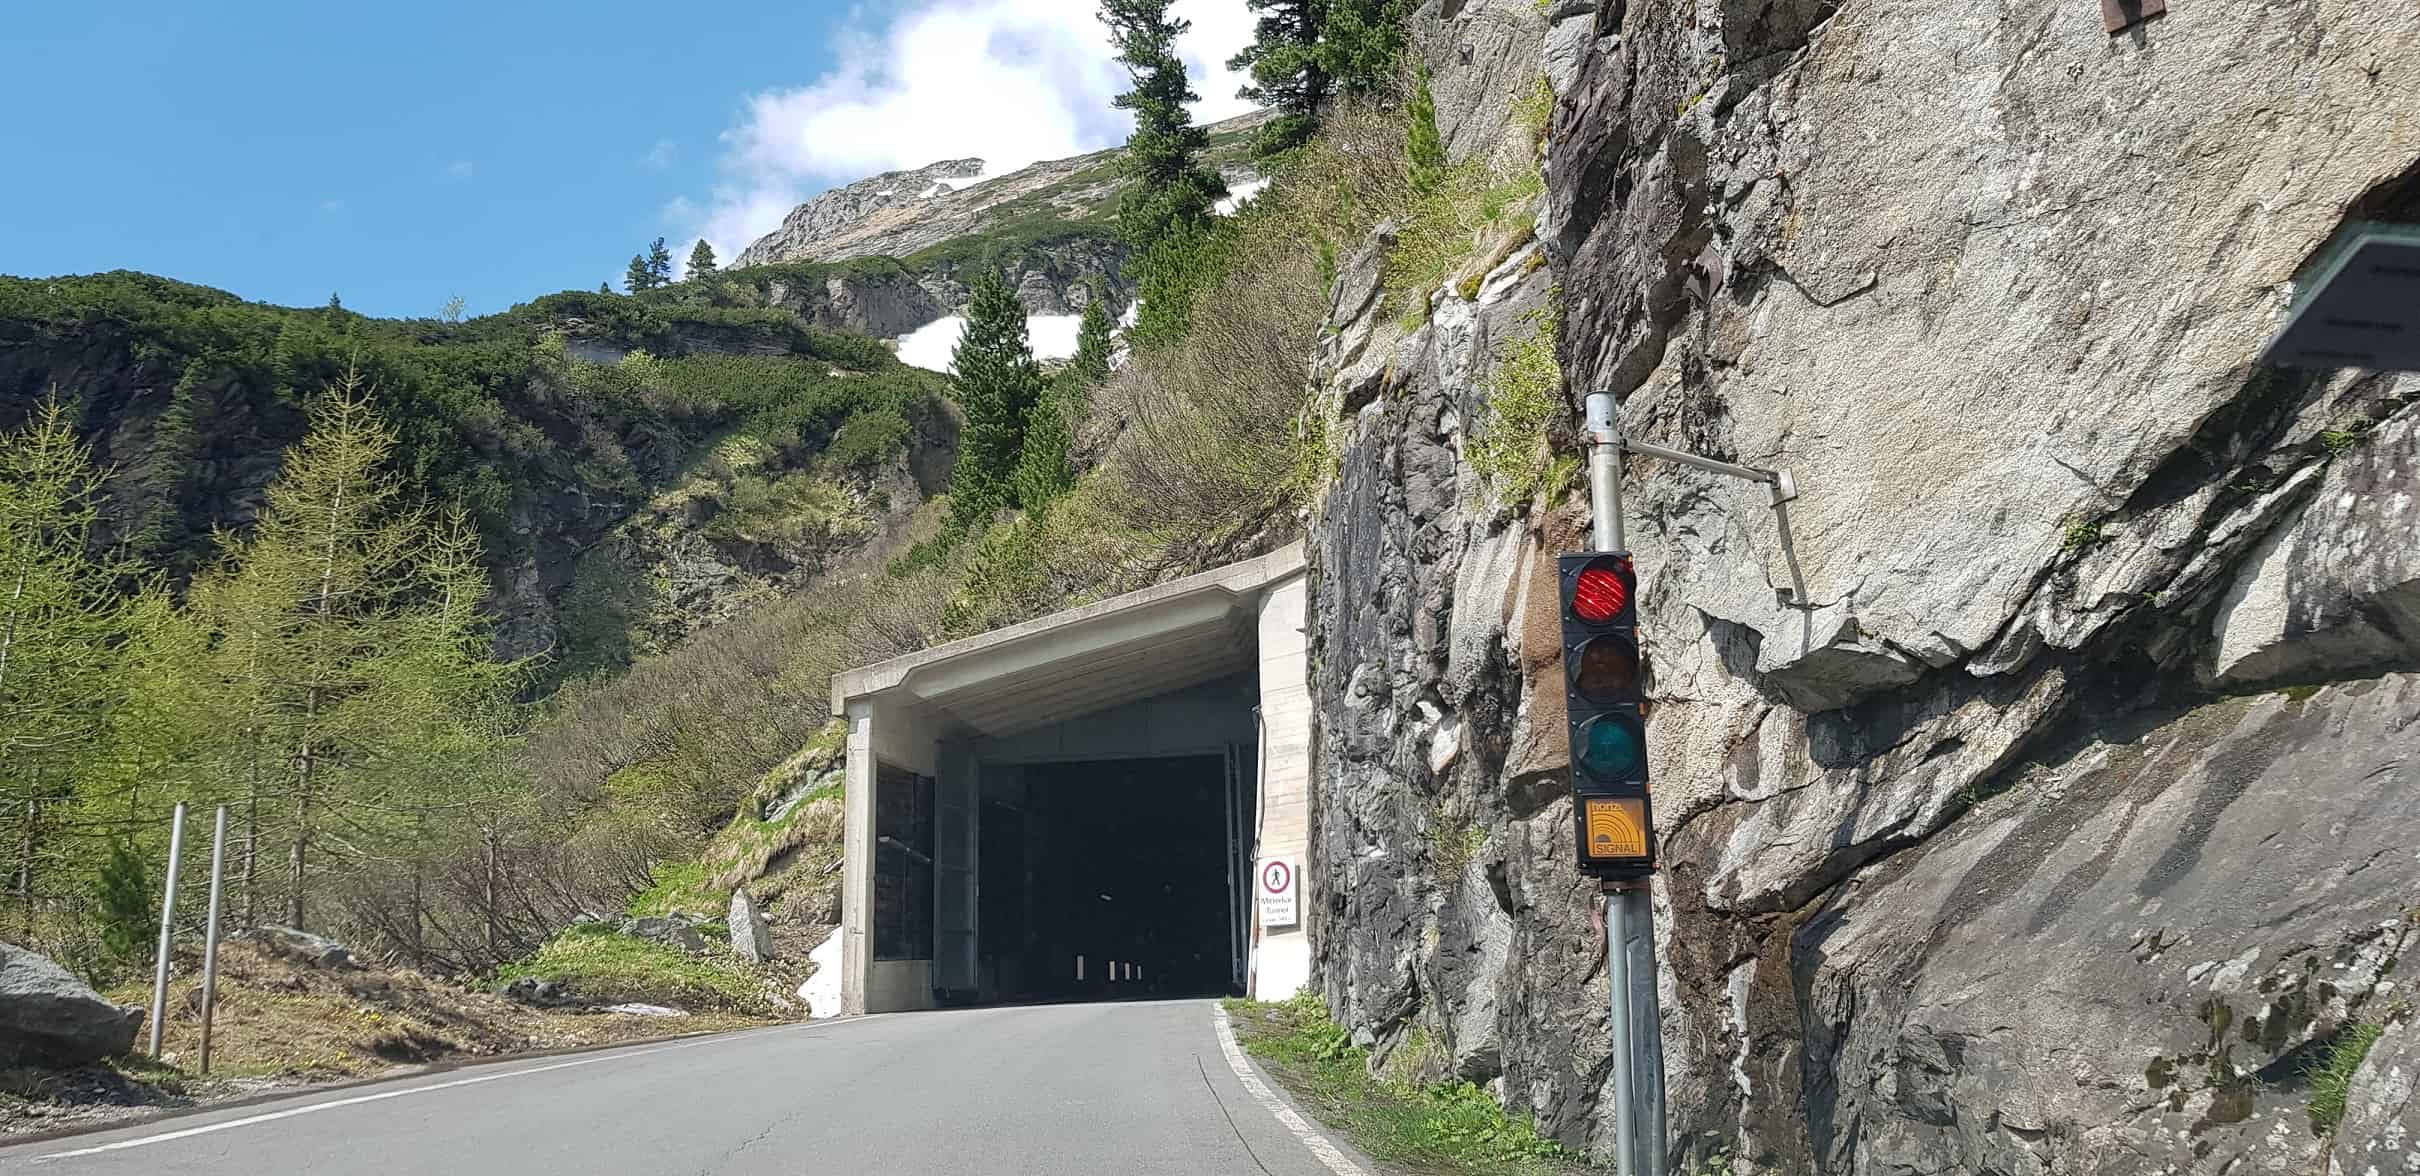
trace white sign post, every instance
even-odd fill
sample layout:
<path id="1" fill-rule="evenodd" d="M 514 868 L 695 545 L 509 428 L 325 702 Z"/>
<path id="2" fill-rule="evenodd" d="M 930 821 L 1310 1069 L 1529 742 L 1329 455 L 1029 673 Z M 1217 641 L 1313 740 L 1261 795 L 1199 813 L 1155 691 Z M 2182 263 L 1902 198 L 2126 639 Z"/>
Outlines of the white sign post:
<path id="1" fill-rule="evenodd" d="M 1269 929 L 1294 926 L 1299 922 L 1299 867 L 1296 859 L 1285 857 L 1273 857 L 1260 860 L 1256 873 L 1256 891 L 1260 926 Z"/>

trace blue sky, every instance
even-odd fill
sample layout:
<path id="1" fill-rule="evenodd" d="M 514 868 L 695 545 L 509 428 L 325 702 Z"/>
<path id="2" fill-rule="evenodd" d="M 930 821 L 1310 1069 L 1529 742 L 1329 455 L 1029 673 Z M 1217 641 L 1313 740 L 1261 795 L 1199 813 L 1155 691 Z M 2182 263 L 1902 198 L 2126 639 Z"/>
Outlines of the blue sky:
<path id="1" fill-rule="evenodd" d="M 115 0 L 107 4 L 17 4 L 0 61 L 0 108 L 13 112 L 4 144 L 13 181 L 0 186 L 0 273 L 33 276 L 137 268 L 280 304 L 317 305 L 337 291 L 350 309 L 381 315 L 430 315 L 458 294 L 475 314 L 618 276 L 632 252 L 662 234 L 682 253 L 701 234 L 729 256 L 807 194 L 875 172 L 972 154 L 991 159 L 995 171 L 1116 143 L 1124 127 L 1107 103 L 1120 81 L 1085 0 L 927 0 L 923 3 L 641 4 L 625 0 L 549 5 L 441 1 L 402 6 L 259 0 L 207 7 L 156 0 Z M 1242 0 L 1178 0 L 1198 28 L 1187 47 L 1199 76 L 1248 35 Z M 1199 79 L 1205 119 L 1240 112 L 1230 76 Z"/>

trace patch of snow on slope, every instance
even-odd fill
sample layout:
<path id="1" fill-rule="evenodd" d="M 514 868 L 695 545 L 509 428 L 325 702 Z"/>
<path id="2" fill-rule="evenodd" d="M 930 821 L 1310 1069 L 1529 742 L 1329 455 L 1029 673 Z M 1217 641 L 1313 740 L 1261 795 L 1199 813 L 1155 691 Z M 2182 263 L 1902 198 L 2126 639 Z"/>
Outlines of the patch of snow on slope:
<path id="1" fill-rule="evenodd" d="M 938 185 L 945 186 L 952 191 L 956 191 L 989 181 L 996 177 L 987 170 L 973 177 L 941 177 L 937 179 Z"/>
<path id="2" fill-rule="evenodd" d="M 808 958 L 815 966 L 814 974 L 796 991 L 799 998 L 807 1004 L 809 1019 L 822 1019 L 840 1015 L 841 1008 L 843 929 L 835 928 L 825 942 L 810 952 Z"/>
<path id="3" fill-rule="evenodd" d="M 898 357 L 905 363 L 935 371 L 951 371 L 953 354 L 966 328 L 965 316 L 953 315 L 936 321 L 896 340 Z M 1037 359 L 1060 360 L 1071 358 L 1076 352 L 1082 317 L 1077 315 L 1028 317 L 1029 342 Z"/>
<path id="4" fill-rule="evenodd" d="M 1245 203 L 1250 201 L 1269 186 L 1270 181 L 1264 178 L 1243 183 L 1230 189 L 1230 194 L 1215 205 L 1215 211 L 1220 215 L 1233 215 Z"/>

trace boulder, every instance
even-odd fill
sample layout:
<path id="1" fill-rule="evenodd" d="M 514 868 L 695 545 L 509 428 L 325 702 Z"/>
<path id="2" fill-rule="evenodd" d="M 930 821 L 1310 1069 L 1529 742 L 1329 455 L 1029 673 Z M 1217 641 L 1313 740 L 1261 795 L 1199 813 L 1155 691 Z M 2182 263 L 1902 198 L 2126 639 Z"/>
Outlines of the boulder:
<path id="1" fill-rule="evenodd" d="M 574 1003 L 575 999 L 560 982 L 530 977 L 522 977 L 497 986 L 493 991 L 499 996 L 521 1003 L 539 1007 L 553 1007 Z"/>
<path id="2" fill-rule="evenodd" d="M 729 940 L 733 952 L 750 963 L 764 963 L 773 955 L 772 939 L 766 922 L 745 887 L 734 889 L 728 915 Z"/>
<path id="3" fill-rule="evenodd" d="M 79 1066 L 130 1050 L 143 1019 L 143 1011 L 109 1002 L 48 958 L 7 943 L 0 943 L 0 1064 L 36 1063 L 64 1067 Z"/>
<path id="4" fill-rule="evenodd" d="M 693 927 L 682 919 L 670 917 L 643 917 L 630 920 L 622 928 L 624 934 L 663 943 L 694 952 L 703 952 L 707 946 L 704 937 Z"/>
<path id="5" fill-rule="evenodd" d="M 254 944 L 271 955 L 322 970 L 338 971 L 359 969 L 360 965 L 348 948 L 331 939 L 290 928 L 275 926 L 262 926 L 236 931 L 228 941 Z"/>

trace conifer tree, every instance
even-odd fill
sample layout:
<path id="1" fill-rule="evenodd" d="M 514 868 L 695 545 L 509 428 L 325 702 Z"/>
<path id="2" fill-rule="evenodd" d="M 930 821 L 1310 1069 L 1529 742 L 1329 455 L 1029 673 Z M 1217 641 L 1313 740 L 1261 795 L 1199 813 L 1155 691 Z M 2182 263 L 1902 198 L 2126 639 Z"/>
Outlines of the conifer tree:
<path id="1" fill-rule="evenodd" d="M 1071 363 L 1071 370 L 1076 372 L 1087 387 L 1097 386 L 1109 377 L 1114 350 L 1116 323 L 1103 300 L 1096 298 L 1087 305 L 1080 324 L 1077 351 Z"/>
<path id="2" fill-rule="evenodd" d="M 1276 108 L 1278 114 L 1261 129 L 1254 142 L 1255 154 L 1265 159 L 1301 145 L 1312 134 L 1331 82 L 1319 52 L 1322 26 L 1331 0 L 1247 0 L 1247 7 L 1258 15 L 1254 41 L 1229 61 L 1228 68 L 1246 72 L 1250 80 L 1239 92 L 1239 96 Z"/>
<path id="3" fill-rule="evenodd" d="M 1407 133 L 1407 149 L 1411 186 L 1416 193 L 1427 196 L 1442 187 L 1445 176 L 1447 157 L 1437 124 L 1429 71 L 1422 69 L 1409 105 L 1409 125 Z"/>
<path id="4" fill-rule="evenodd" d="M 1092 390 L 1109 376 L 1115 324 L 1102 300 L 1096 299 L 1086 307 L 1079 333 L 1077 354 L 1049 385 L 1028 416 L 1014 482 L 1015 497 L 1022 508 L 1038 515 L 1074 485 L 1076 474 L 1073 455 L 1074 431 L 1089 410 Z"/>
<path id="5" fill-rule="evenodd" d="M 94 754 L 119 687 L 119 651 L 125 620 L 112 595 L 124 567 L 89 556 L 102 480 L 86 448 L 76 437 L 63 407 L 53 399 L 26 429 L 0 439 L 0 829 L 10 834 L 10 888 L 29 931 L 47 870 L 57 865 L 46 824 L 61 802 L 72 799 L 71 781 L 80 762 Z"/>
<path id="6" fill-rule="evenodd" d="M 713 275 L 719 268 L 715 254 L 709 242 L 700 237 L 695 244 L 688 259 L 687 278 L 692 280 Z"/>
<path id="7" fill-rule="evenodd" d="M 1191 24 L 1169 14 L 1171 0 L 1102 0 L 1100 13 L 1133 88 L 1115 98 L 1116 107 L 1134 112 L 1135 124 L 1120 165 L 1132 182 L 1122 200 L 1119 212 L 1122 233 L 1133 248 L 1144 252 L 1178 232 L 1205 224 L 1228 189 L 1219 175 L 1200 162 L 1209 137 L 1205 129 L 1193 124 L 1187 104 L 1199 97 L 1191 88 L 1175 43 Z"/>
<path id="8" fill-rule="evenodd" d="M 634 254 L 626 271 L 625 288 L 628 293 L 635 294 L 653 289 L 656 285 L 645 254 Z"/>
<path id="9" fill-rule="evenodd" d="M 659 236 L 651 243 L 646 256 L 646 267 L 650 280 L 650 288 L 660 288 L 670 284 L 673 279 L 673 261 L 665 239 Z"/>
<path id="10" fill-rule="evenodd" d="M 1026 311 L 998 271 L 985 269 L 973 281 L 965 331 L 952 356 L 964 419 L 959 460 L 952 488 L 952 521 L 963 527 L 978 526 L 1013 497 L 1012 476 L 1018 464 L 1027 420 L 1042 392 L 1043 378 L 1030 350 Z"/>

